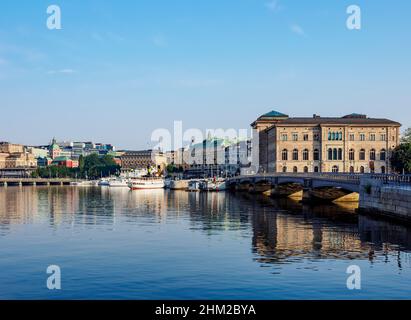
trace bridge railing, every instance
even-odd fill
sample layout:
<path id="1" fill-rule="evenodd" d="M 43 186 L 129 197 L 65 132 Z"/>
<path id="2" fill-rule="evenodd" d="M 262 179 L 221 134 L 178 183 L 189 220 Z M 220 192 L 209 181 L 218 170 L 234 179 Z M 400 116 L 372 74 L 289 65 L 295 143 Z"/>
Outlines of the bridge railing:
<path id="1" fill-rule="evenodd" d="M 385 174 L 377 174 L 335 173 L 265 173 L 258 174 L 247 176 L 240 176 L 229 179 L 234 180 L 250 178 L 257 178 L 262 179 L 266 178 L 287 177 L 299 178 L 316 179 L 327 179 L 339 181 L 348 181 L 358 183 L 360 182 L 361 178 L 367 178 L 382 181 L 386 183 L 407 184 L 411 184 L 411 175 Z"/>

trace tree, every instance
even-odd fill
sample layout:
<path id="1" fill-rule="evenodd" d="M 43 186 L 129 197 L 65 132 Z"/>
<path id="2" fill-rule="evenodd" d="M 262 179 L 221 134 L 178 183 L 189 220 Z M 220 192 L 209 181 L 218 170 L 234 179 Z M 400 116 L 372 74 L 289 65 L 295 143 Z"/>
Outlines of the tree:
<path id="1" fill-rule="evenodd" d="M 394 150 L 391 159 L 391 164 L 394 170 L 398 173 L 411 173 L 411 142 L 407 143 L 403 143 Z"/>
<path id="2" fill-rule="evenodd" d="M 401 139 L 401 143 L 406 144 L 411 144 L 411 128 L 408 128 L 404 133 Z"/>

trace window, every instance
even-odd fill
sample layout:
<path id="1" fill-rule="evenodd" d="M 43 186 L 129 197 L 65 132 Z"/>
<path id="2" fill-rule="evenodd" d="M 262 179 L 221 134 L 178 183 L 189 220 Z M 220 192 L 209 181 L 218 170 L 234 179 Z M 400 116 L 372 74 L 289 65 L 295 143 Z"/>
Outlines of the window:
<path id="1" fill-rule="evenodd" d="M 298 153 L 298 149 L 294 149 L 293 152 L 293 153 L 292 157 L 293 161 L 298 161 L 299 157 Z"/>
<path id="2" fill-rule="evenodd" d="M 354 173 L 355 171 L 353 166 L 351 166 L 350 169 L 350 173 Z"/>
<path id="3" fill-rule="evenodd" d="M 297 133 L 293 133 L 292 136 L 293 141 L 298 141 L 298 134 Z"/>
<path id="4" fill-rule="evenodd" d="M 380 153 L 380 160 L 382 161 L 386 161 L 386 150 L 384 149 L 382 149 Z"/>
<path id="5" fill-rule="evenodd" d="M 375 134 L 370 134 L 370 141 L 376 141 L 376 138 Z"/>
<path id="6" fill-rule="evenodd" d="M 306 165 L 304 168 L 304 173 L 308 173 L 309 171 L 309 169 Z"/>
<path id="7" fill-rule="evenodd" d="M 365 135 L 366 134 L 362 133 L 360 135 L 360 141 L 365 141 Z"/>
<path id="8" fill-rule="evenodd" d="M 365 173 L 365 169 L 362 165 L 360 168 L 360 173 L 364 174 Z"/>
<path id="9" fill-rule="evenodd" d="M 313 137 L 314 142 L 315 141 L 319 141 L 320 139 L 320 135 L 317 133 L 315 133 Z"/>
<path id="10" fill-rule="evenodd" d="M 387 141 L 386 134 L 381 134 L 380 136 L 380 140 L 383 141 Z"/>
<path id="11" fill-rule="evenodd" d="M 289 150 L 285 149 L 282 151 L 282 159 L 283 161 L 287 161 L 288 159 L 288 151 Z"/>
<path id="12" fill-rule="evenodd" d="M 375 149 L 371 149 L 370 154 L 370 159 L 371 161 L 375 161 L 376 159 L 376 153 Z"/>
<path id="13" fill-rule="evenodd" d="M 359 156 L 359 160 L 361 161 L 365 161 L 366 156 L 365 155 L 365 150 L 363 149 L 361 149 Z"/>
<path id="14" fill-rule="evenodd" d="M 338 149 L 338 160 L 342 160 L 343 158 L 343 151 L 340 147 L 340 149 Z"/>
<path id="15" fill-rule="evenodd" d="M 333 150 L 333 160 L 337 160 L 338 156 L 338 151 L 335 147 Z"/>
<path id="16" fill-rule="evenodd" d="M 314 152 L 313 156 L 314 160 L 315 161 L 319 161 L 320 159 L 320 154 L 318 149 L 315 149 Z"/>
<path id="17" fill-rule="evenodd" d="M 304 134 L 303 136 L 303 140 L 305 141 L 309 141 L 309 135 L 308 134 Z"/>
<path id="18" fill-rule="evenodd" d="M 329 161 L 333 160 L 333 151 L 330 147 L 328 150 L 328 159 Z"/>
<path id="19" fill-rule="evenodd" d="M 355 141 L 355 134 L 350 134 L 349 137 L 350 142 L 351 141 Z"/>
<path id="20" fill-rule="evenodd" d="M 309 151 L 310 150 L 306 149 L 303 151 L 303 159 L 304 161 L 308 161 L 309 159 Z"/>
<path id="21" fill-rule="evenodd" d="M 317 166 L 314 167 L 314 172 L 317 173 L 319 172 L 319 167 Z"/>
<path id="22" fill-rule="evenodd" d="M 288 141 L 288 135 L 286 134 L 282 134 L 282 141 Z"/>
<path id="23" fill-rule="evenodd" d="M 354 149 L 350 149 L 349 154 L 349 159 L 350 161 L 354 161 L 355 159 L 355 153 Z"/>
<path id="24" fill-rule="evenodd" d="M 287 168 L 285 165 L 282 170 L 284 174 L 285 173 L 287 172 Z"/>
<path id="25" fill-rule="evenodd" d="M 293 173 L 298 173 L 298 169 L 295 165 L 293 168 Z"/>
<path id="26" fill-rule="evenodd" d="M 383 166 L 381 168 L 381 173 L 384 174 L 386 173 L 386 168 L 387 167 Z"/>
<path id="27" fill-rule="evenodd" d="M 333 166 L 332 171 L 334 173 L 338 173 L 339 171 L 339 167 L 337 166 Z"/>

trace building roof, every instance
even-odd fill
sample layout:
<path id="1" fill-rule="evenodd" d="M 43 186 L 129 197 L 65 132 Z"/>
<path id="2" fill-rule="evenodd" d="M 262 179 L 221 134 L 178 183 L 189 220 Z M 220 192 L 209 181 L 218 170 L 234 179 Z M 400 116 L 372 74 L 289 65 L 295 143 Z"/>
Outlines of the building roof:
<path id="1" fill-rule="evenodd" d="M 70 158 L 66 156 L 59 156 L 61 157 L 57 157 L 52 161 L 55 162 L 61 162 L 70 160 Z"/>
<path id="2" fill-rule="evenodd" d="M 285 118 L 283 117 L 288 118 L 289 116 L 280 112 L 273 110 L 261 116 L 260 118 L 276 118 L 280 117 L 283 118 Z"/>
<path id="3" fill-rule="evenodd" d="M 317 117 L 319 116 L 311 118 L 307 117 L 303 117 L 289 118 L 282 121 L 277 124 L 278 125 L 324 125 L 328 124 L 333 125 L 362 125 L 366 126 L 371 125 L 397 126 L 401 126 L 401 124 L 397 122 L 388 119 L 356 117 L 357 116 L 349 117 L 344 117 L 340 118 L 336 117 Z"/>

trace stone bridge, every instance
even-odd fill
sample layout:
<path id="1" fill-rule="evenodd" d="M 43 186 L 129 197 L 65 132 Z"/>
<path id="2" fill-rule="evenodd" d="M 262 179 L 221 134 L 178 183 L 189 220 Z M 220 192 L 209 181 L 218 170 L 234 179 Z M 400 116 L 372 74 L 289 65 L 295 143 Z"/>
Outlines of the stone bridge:
<path id="1" fill-rule="evenodd" d="M 277 173 L 273 174 L 262 174 L 246 176 L 241 176 L 230 178 L 227 182 L 229 189 L 237 191 L 244 191 L 252 193 L 263 193 L 273 196 L 288 196 L 301 198 L 305 201 L 315 200 L 336 201 L 359 201 L 359 196 L 361 192 L 361 183 L 362 179 L 371 179 L 377 181 L 384 181 L 391 182 L 404 176 L 386 175 L 358 174 L 321 173 L 303 174 L 290 174 Z"/>

